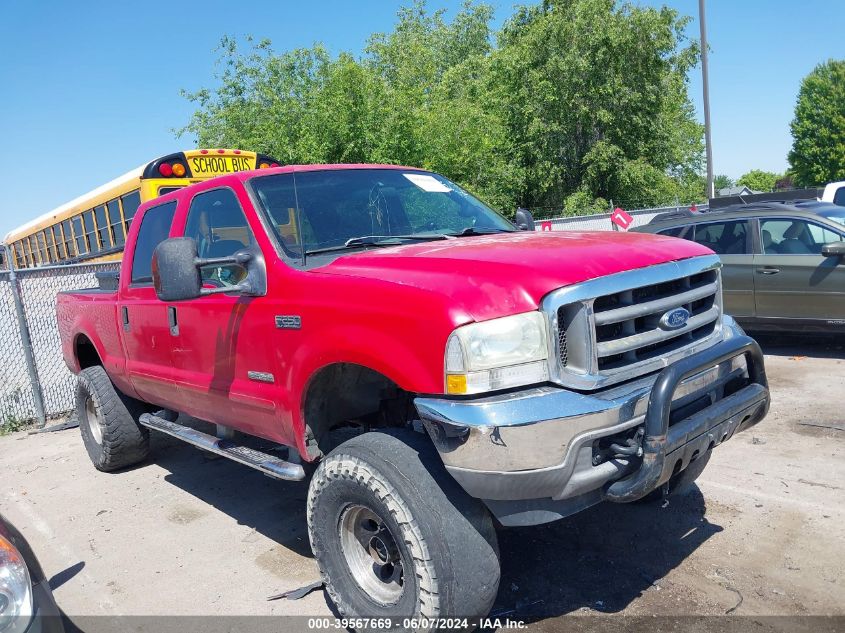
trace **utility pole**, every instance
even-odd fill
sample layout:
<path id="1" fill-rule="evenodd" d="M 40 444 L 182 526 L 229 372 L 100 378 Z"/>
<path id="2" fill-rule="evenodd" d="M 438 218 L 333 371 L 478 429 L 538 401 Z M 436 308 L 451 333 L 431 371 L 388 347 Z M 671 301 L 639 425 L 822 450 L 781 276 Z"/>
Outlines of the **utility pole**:
<path id="1" fill-rule="evenodd" d="M 701 49 L 703 92 L 703 107 L 704 113 L 707 179 L 706 192 L 708 198 L 715 198 L 713 165 L 709 97 L 708 52 L 706 29 L 705 6 L 705 0 L 699 0 L 699 14 Z"/>

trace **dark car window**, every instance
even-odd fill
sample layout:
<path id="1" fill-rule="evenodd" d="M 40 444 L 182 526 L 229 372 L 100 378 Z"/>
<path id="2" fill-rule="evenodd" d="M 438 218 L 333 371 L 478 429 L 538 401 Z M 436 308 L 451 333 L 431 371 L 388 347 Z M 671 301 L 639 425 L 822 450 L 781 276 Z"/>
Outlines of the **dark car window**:
<path id="1" fill-rule="evenodd" d="M 764 254 L 820 254 L 824 244 L 842 240 L 842 236 L 830 229 L 806 220 L 786 218 L 761 219 L 761 237 Z"/>
<path id="2" fill-rule="evenodd" d="M 203 258 L 218 257 L 227 257 L 254 243 L 253 234 L 235 194 L 231 189 L 217 189 L 196 195 L 191 202 L 184 235 L 196 240 L 198 256 Z M 202 277 L 204 281 L 217 282 L 224 285 L 237 284 L 245 273 L 239 265 L 202 267 Z"/>
<path id="3" fill-rule="evenodd" d="M 834 194 L 833 203 L 837 205 L 845 206 L 845 186 L 840 186 Z"/>
<path id="4" fill-rule="evenodd" d="M 721 222 L 710 222 L 695 225 L 694 235 L 687 238 L 709 248 L 718 254 L 748 254 L 747 239 L 749 231 L 747 219 Z"/>
<path id="5" fill-rule="evenodd" d="M 678 227 L 674 227 L 658 231 L 658 234 L 685 239 L 693 240 L 695 225 L 685 225 Z"/>
<path id="6" fill-rule="evenodd" d="M 131 283 L 152 283 L 151 265 L 153 253 L 157 245 L 168 237 L 171 225 L 176 208 L 176 200 L 148 209 L 142 218 L 142 222 L 137 237 L 133 260 L 131 276 Z"/>

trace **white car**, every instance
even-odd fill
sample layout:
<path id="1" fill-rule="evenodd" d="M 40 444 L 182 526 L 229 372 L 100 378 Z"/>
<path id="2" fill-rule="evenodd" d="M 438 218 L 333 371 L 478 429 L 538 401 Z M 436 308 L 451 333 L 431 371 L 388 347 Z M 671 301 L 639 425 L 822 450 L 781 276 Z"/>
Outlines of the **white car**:
<path id="1" fill-rule="evenodd" d="M 830 202 L 841 206 L 845 206 L 845 181 L 840 181 L 827 184 L 822 195 L 821 200 L 826 202 Z"/>

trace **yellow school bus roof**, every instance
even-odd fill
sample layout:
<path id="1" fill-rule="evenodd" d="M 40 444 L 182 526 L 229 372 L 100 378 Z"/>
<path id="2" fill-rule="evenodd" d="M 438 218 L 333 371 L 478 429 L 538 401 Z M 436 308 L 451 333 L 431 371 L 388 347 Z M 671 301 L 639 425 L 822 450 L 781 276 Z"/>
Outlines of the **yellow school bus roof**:
<path id="1" fill-rule="evenodd" d="M 26 236 L 45 225 L 53 224 L 58 219 L 68 214 L 84 211 L 127 192 L 133 182 L 140 183 L 140 178 L 147 163 L 144 164 L 48 212 L 9 232 L 3 239 L 4 243 L 10 244 Z"/>

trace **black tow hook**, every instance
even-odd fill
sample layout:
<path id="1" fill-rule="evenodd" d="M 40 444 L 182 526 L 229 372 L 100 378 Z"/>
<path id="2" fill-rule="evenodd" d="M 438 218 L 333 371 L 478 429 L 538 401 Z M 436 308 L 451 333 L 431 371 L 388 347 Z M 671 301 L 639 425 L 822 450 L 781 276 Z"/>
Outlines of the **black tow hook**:
<path id="1" fill-rule="evenodd" d="M 616 443 L 611 444 L 609 448 L 613 458 L 628 456 L 634 456 L 641 457 L 643 453 L 641 444 L 642 434 L 642 430 L 640 430 L 634 438 L 627 439 L 624 446 Z"/>
<path id="2" fill-rule="evenodd" d="M 640 427 L 633 436 L 625 439 L 623 443 L 615 442 L 610 444 L 607 449 L 596 454 L 593 458 L 593 465 L 596 466 L 606 461 L 620 458 L 637 457 L 642 457 L 643 453 L 642 446 L 642 439 L 644 436 L 644 428 Z"/>

